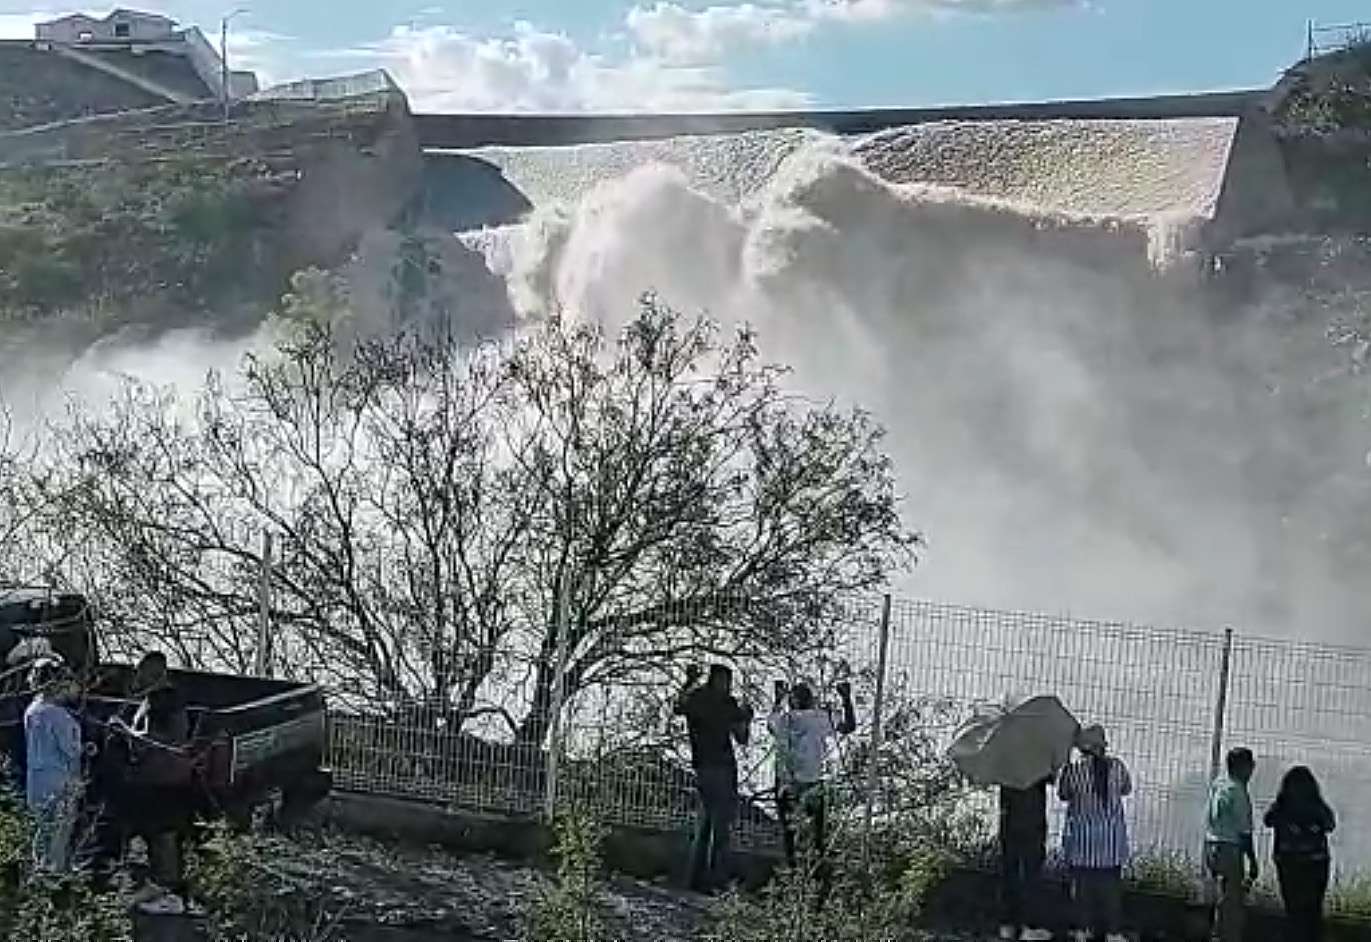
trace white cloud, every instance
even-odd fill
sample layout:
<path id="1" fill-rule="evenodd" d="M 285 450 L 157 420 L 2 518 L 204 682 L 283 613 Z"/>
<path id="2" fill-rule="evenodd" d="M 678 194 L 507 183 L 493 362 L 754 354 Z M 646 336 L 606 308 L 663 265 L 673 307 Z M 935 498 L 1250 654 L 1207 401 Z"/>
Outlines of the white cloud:
<path id="1" fill-rule="evenodd" d="M 802 107 L 812 102 L 805 94 L 783 89 L 733 88 L 719 66 L 686 65 L 636 53 L 614 60 L 588 51 L 563 34 L 543 32 L 524 22 L 508 37 L 476 37 L 448 27 L 397 28 L 387 40 L 364 51 L 367 58 L 390 69 L 418 109 L 449 111 L 539 112 L 548 113 L 736 110 Z"/>
<path id="2" fill-rule="evenodd" d="M 716 62 L 729 53 L 749 46 L 772 45 L 806 38 L 826 22 L 873 23 L 916 14 L 991 14 L 1086 6 L 1086 0 L 784 0 L 767 4 L 717 4 L 694 10 L 671 0 L 659 0 L 653 6 L 636 6 L 627 14 L 626 25 L 639 50 L 669 62 L 688 64 Z"/>
<path id="3" fill-rule="evenodd" d="M 793 6 L 759 6 L 752 3 L 737 5 L 714 5 L 695 12 L 673 2 L 658 2 L 654 7 L 633 7 L 627 16 L 626 25 L 638 49 L 648 55 L 676 64 L 696 64 L 716 62 L 732 50 L 748 46 L 782 43 L 802 38 L 813 32 L 817 22 L 804 8 Z"/>

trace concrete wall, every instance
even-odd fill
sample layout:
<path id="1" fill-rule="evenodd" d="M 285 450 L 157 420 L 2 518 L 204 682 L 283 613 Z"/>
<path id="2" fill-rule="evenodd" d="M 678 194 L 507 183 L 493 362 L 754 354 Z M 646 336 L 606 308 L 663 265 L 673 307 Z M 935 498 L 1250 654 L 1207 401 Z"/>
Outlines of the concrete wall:
<path id="1" fill-rule="evenodd" d="M 0 96 L 0 132 L 114 112 L 153 107 L 165 103 L 165 99 L 103 73 L 36 48 L 32 42 L 0 42 L 0 87 L 5 91 Z"/>
<path id="2" fill-rule="evenodd" d="M 961 121 L 1077 119 L 1086 120 L 1138 120 L 1172 118 L 1234 117 L 1244 114 L 1259 101 L 1264 92 L 1240 92 L 1142 98 L 914 109 L 885 109 L 854 111 L 754 113 L 683 115 L 584 116 L 417 114 L 415 118 L 421 144 L 428 149 L 463 149 L 487 146 L 560 146 L 620 141 L 655 140 L 686 135 L 729 134 L 789 128 L 808 128 L 842 134 L 864 134 L 896 127 L 942 121 Z"/>
<path id="3" fill-rule="evenodd" d="M 1298 225 L 1296 201 L 1285 162 L 1268 116 L 1264 111 L 1255 110 L 1241 119 L 1231 150 L 1214 218 L 1204 235 L 1205 243 L 1214 246 L 1227 246 L 1237 239 L 1264 233 L 1281 232 Z"/>
<path id="4" fill-rule="evenodd" d="M 197 27 L 193 27 L 182 34 L 185 52 L 191 64 L 201 79 L 210 90 L 215 98 L 223 99 L 224 94 L 223 63 L 219 54 Z"/>
<path id="5" fill-rule="evenodd" d="M 379 94 L 401 94 L 401 90 L 385 70 L 372 70 L 363 73 L 327 79 L 309 79 L 270 87 L 257 93 L 254 97 L 260 100 L 301 101 L 335 101 Z"/>

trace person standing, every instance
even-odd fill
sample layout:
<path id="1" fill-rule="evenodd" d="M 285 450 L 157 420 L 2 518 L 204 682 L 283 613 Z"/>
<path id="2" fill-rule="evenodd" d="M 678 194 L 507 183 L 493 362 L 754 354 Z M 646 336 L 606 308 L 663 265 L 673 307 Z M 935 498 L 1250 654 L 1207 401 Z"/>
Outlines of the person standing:
<path id="1" fill-rule="evenodd" d="M 177 915 L 185 911 L 187 897 L 183 866 L 183 842 L 194 812 L 188 801 L 194 772 L 193 757 L 185 750 L 190 740 L 190 719 L 184 700 L 171 680 L 166 656 L 154 650 L 140 660 L 130 684 L 128 694 L 141 698 L 131 714 L 126 747 L 132 764 L 119 792 L 118 813 L 127 836 L 141 835 L 147 847 L 148 862 L 155 884 L 147 890 L 149 897 L 139 902 L 140 912 Z"/>
<path id="2" fill-rule="evenodd" d="M 776 777 L 777 803 L 787 864 L 793 869 L 797 862 L 798 829 L 795 818 L 798 809 L 808 818 L 812 848 L 817 859 L 820 885 L 817 903 L 821 907 L 828 894 L 829 871 L 825 861 L 827 805 L 824 777 L 824 763 L 830 743 L 840 735 L 846 736 L 856 729 L 855 709 L 852 701 L 850 683 L 839 683 L 836 688 L 841 702 L 842 718 L 836 724 L 830 711 L 818 705 L 812 690 L 806 683 L 788 688 L 784 681 L 778 681 L 768 726 L 776 743 Z"/>
<path id="3" fill-rule="evenodd" d="M 728 877 L 728 848 L 731 828 L 738 809 L 738 779 L 734 743 L 745 745 L 749 742 L 752 710 L 732 696 L 733 673 L 727 666 L 716 664 L 711 667 L 705 685 L 699 685 L 701 670 L 697 664 L 688 666 L 685 685 L 676 698 L 673 712 L 687 720 L 693 765 L 697 782 L 699 809 L 691 851 L 688 886 L 699 892 L 712 892 L 725 884 Z"/>
<path id="4" fill-rule="evenodd" d="M 1206 865 L 1217 882 L 1218 894 L 1215 908 L 1213 937 L 1220 942 L 1242 942 L 1246 918 L 1245 906 L 1249 887 L 1257 881 L 1260 870 L 1253 839 L 1253 814 L 1249 786 L 1257 765 L 1250 749 L 1236 747 L 1226 756 L 1226 772 L 1213 783 L 1208 801 L 1206 827 Z M 1249 872 L 1244 874 L 1244 859 L 1249 865 Z"/>
<path id="5" fill-rule="evenodd" d="M 35 867 L 44 872 L 59 873 L 68 870 L 76 821 L 79 815 L 82 787 L 81 763 L 83 754 L 80 724 L 69 709 L 78 694 L 75 678 L 59 660 L 41 660 L 35 664 L 31 676 L 36 694 L 24 713 L 26 752 L 26 804 L 33 817 Z"/>
<path id="6" fill-rule="evenodd" d="M 1062 838 L 1064 858 L 1072 874 L 1072 893 L 1077 909 L 1076 940 L 1083 942 L 1094 933 L 1103 934 L 1108 942 L 1122 942 L 1122 872 L 1131 857 L 1123 799 L 1132 793 L 1131 776 L 1124 762 L 1108 753 L 1107 735 L 1100 725 L 1084 728 L 1077 738 L 1077 747 L 1082 756 L 1063 771 L 1059 784 L 1059 797 L 1068 805 Z"/>
<path id="7" fill-rule="evenodd" d="M 1029 917 L 1041 914 L 1041 875 L 1046 859 L 1047 825 L 1047 792 L 1055 777 L 1048 776 L 1025 790 L 1001 786 L 999 790 L 999 835 L 1002 865 L 1001 903 L 1002 907 L 1000 939 L 1030 942 L 1047 942 L 1053 938 L 1053 933 L 1037 926 L 1042 925 Z"/>
<path id="8" fill-rule="evenodd" d="M 1337 825 L 1334 812 L 1325 801 L 1316 778 L 1307 766 L 1295 766 L 1284 776 L 1277 798 L 1265 814 L 1264 823 L 1274 831 L 1274 858 L 1287 919 L 1288 930 L 1284 938 L 1292 942 L 1319 942 L 1323 935 L 1324 904 L 1330 880 L 1331 860 L 1329 837 Z"/>

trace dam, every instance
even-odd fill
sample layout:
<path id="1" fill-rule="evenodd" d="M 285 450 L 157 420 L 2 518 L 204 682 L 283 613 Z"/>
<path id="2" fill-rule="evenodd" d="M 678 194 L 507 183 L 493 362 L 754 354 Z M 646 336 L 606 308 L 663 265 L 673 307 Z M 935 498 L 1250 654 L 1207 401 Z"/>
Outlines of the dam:
<path id="1" fill-rule="evenodd" d="M 1363 643 L 1371 543 L 1371 426 L 1363 389 L 1368 352 L 1364 153 L 1335 137 L 1292 134 L 1278 89 L 1179 97 L 870 112 L 602 117 L 413 114 L 387 77 L 269 90 L 221 127 L 214 104 L 124 119 L 123 147 L 143 158 L 153 139 L 195 132 L 212 158 L 226 141 L 255 152 L 294 201 L 276 200 L 321 248 L 298 263 L 349 265 L 372 244 L 419 231 L 444 246 L 436 266 L 459 325 L 484 338 L 560 313 L 616 330 L 645 290 L 682 309 L 755 330 L 766 356 L 788 366 L 794 397 L 870 411 L 884 426 L 907 517 L 928 538 L 925 558 L 894 590 L 942 605 L 966 605 L 964 662 L 939 663 L 936 643 L 922 643 L 916 658 L 927 671 L 989 683 L 1001 677 L 974 660 L 987 644 L 981 611 L 1087 612 L 1092 618 L 1337 643 Z M 1156 634 L 1128 669 L 1068 645 L 1030 653 L 1034 666 L 1074 655 L 1081 686 L 1106 694 L 1121 713 L 1146 714 L 1159 689 L 1185 712 L 1187 774 L 1203 776 L 1207 702 L 1196 695 L 1213 669 L 1209 644 L 1178 671 L 1172 636 Z M 30 107 L 46 121 L 0 135 L 0 161 L 86 167 L 109 160 L 101 116 L 69 113 L 75 105 L 35 93 Z M 1355 710 L 1331 716 L 1305 711 L 1338 726 L 1318 734 L 1347 746 L 1342 793 L 1367 782 Z M 1141 768 L 1172 815 L 1203 783 L 1171 781 L 1172 769 Z M 152 107 L 147 85 L 110 98 L 115 110 Z M 304 123 L 283 101 L 319 115 L 336 105 L 347 121 Z M 1162 751 L 1176 742 L 1169 720 L 1144 724 Z M 1022 655 L 1021 633 L 1005 618 L 1003 649 Z M 233 325 L 239 338 L 259 323 L 265 306 Z M 254 112 L 271 132 L 250 140 Z M 136 349 L 118 364 L 137 374 Z M 1059 635 L 1086 637 L 1068 620 Z"/>

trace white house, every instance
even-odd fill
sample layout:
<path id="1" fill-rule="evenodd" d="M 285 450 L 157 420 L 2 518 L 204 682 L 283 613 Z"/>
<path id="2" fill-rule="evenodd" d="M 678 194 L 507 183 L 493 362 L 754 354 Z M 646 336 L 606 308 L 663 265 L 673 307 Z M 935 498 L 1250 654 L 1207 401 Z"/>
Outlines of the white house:
<path id="1" fill-rule="evenodd" d="M 99 19 L 83 14 L 77 14 L 38 24 L 36 28 L 36 39 L 40 42 L 63 44 L 163 42 L 174 39 L 176 35 L 176 23 L 165 16 L 124 9 L 117 9 L 104 18 Z"/>
<path id="2" fill-rule="evenodd" d="M 206 87 L 209 97 L 221 99 L 225 95 L 223 65 L 220 53 L 197 27 L 179 28 L 174 20 L 155 14 L 125 9 L 117 9 L 102 19 L 83 14 L 76 14 L 36 25 L 35 39 L 38 47 L 54 49 L 115 75 L 125 75 L 118 63 L 105 59 L 97 64 L 85 53 L 96 52 L 102 53 L 127 52 L 136 55 L 163 53 L 184 58 Z M 244 71 L 230 71 L 228 97 L 234 99 L 244 98 L 259 90 L 255 74 Z M 146 88 L 148 79 L 126 76 L 129 80 Z M 168 92 L 172 100 L 177 100 L 176 93 Z"/>

